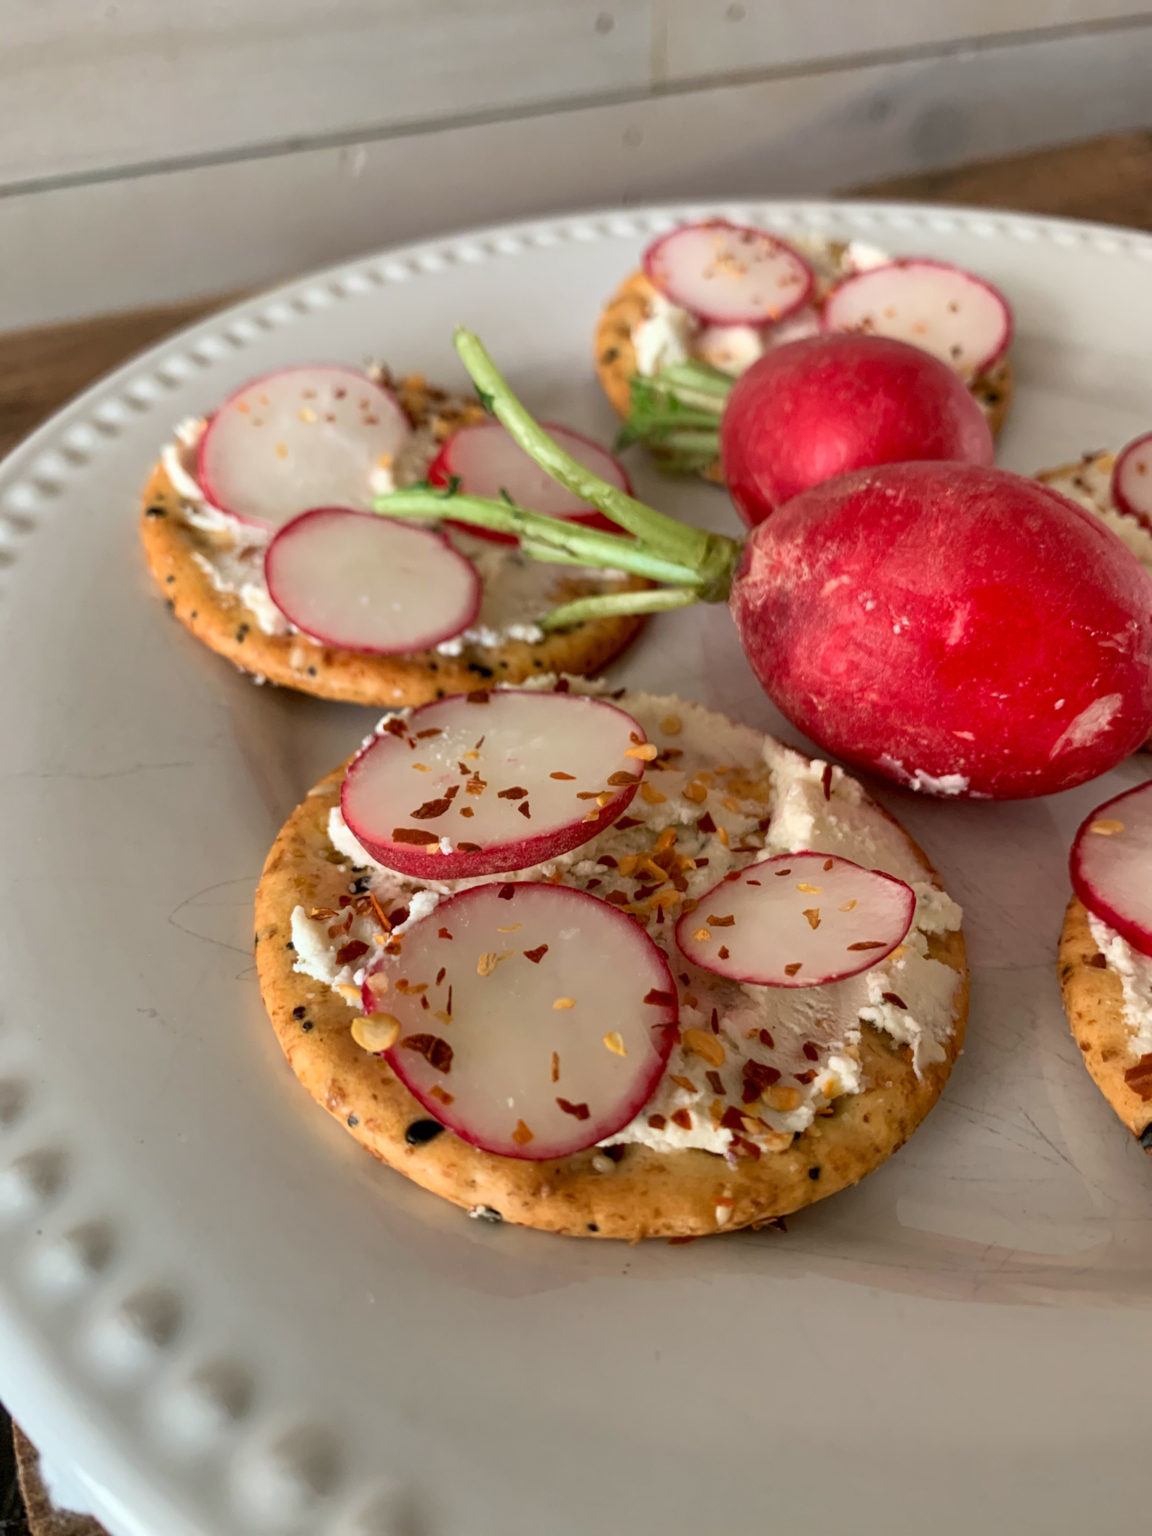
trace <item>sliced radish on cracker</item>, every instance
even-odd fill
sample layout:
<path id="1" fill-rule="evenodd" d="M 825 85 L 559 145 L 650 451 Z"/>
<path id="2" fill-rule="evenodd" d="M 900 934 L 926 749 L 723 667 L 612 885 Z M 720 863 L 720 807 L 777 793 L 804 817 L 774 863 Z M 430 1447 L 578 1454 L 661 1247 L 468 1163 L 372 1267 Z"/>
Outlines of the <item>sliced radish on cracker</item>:
<path id="1" fill-rule="evenodd" d="M 1139 521 L 1148 532 L 1152 534 L 1152 433 L 1147 433 L 1133 440 L 1119 453 L 1114 466 L 1111 487 L 1113 499 L 1118 509 Z"/>
<path id="2" fill-rule="evenodd" d="M 465 426 L 450 436 L 429 468 L 427 478 L 435 486 L 455 486 L 461 494 L 511 502 L 522 508 L 615 533 L 618 527 L 552 478 L 516 443 L 504 426 L 494 420 Z M 632 489 L 625 467 L 605 448 L 578 433 L 564 427 L 548 424 L 545 429 L 566 452 L 609 484 L 631 495 Z M 515 543 L 514 537 L 468 524 L 467 532 L 496 542 Z"/>
<path id="3" fill-rule="evenodd" d="M 471 1144 L 499 1155 L 534 1161 L 569 1156 L 613 1135 L 633 1118 L 653 1094 L 674 1043 L 678 1013 L 676 986 L 663 955 L 636 923 L 599 898 L 567 887 L 528 883 L 482 885 L 453 896 L 406 932 L 369 972 L 362 987 L 367 1018 L 358 1031 L 369 1047 L 388 1041 L 387 1061 L 404 1084 L 434 1118 Z"/>
<path id="4" fill-rule="evenodd" d="M 826 297 L 823 313 L 825 330 L 860 332 L 906 341 L 934 354 L 969 379 L 984 373 L 1006 352 L 1013 335 L 1012 311 L 1002 294 L 988 282 L 955 266 L 926 259 L 909 259 L 852 274 L 836 284 Z"/>
<path id="5" fill-rule="evenodd" d="M 341 811 L 351 832 L 374 860 L 407 875 L 436 880 L 480 876 L 526 868 L 583 845 L 622 815 L 635 794 L 646 763 L 658 754 L 632 716 L 606 702 L 574 694 L 502 690 L 459 696 L 416 709 L 406 720 L 392 716 L 350 766 L 341 791 Z"/>
<path id="6" fill-rule="evenodd" d="M 893 951 L 907 935 L 915 913 L 915 894 L 904 882 L 837 856 L 807 852 L 780 855 L 754 864 L 714 886 L 677 924 L 675 935 L 680 952 L 702 968 L 737 981 L 787 988 L 816 986 L 844 979 L 870 968 Z"/>
<path id="7" fill-rule="evenodd" d="M 389 472 L 395 455 L 411 428 L 395 396 L 356 370 L 335 365 L 292 368 L 251 381 L 230 397 L 210 419 L 199 446 L 197 476 L 204 494 L 215 506 L 245 522 L 276 530 L 309 508 L 338 505 L 368 510 L 374 496 L 391 484 L 380 479 Z"/>
<path id="8" fill-rule="evenodd" d="M 426 650 L 467 630 L 479 612 L 484 589 L 475 567 L 438 532 L 381 519 L 373 514 L 340 508 L 318 508 L 296 517 L 274 536 L 265 554 L 265 575 L 272 602 L 296 628 L 328 646 L 370 654 L 403 654 Z"/>
<path id="9" fill-rule="evenodd" d="M 644 255 L 644 272 L 656 288 L 673 303 L 691 312 L 708 325 L 766 325 L 780 320 L 800 309 L 811 298 L 815 276 L 807 261 L 789 245 L 764 231 L 718 220 L 679 228 L 650 245 Z"/>
<path id="10" fill-rule="evenodd" d="M 1078 829 L 1071 853 L 1071 874 L 1073 887 L 1082 904 L 1142 953 L 1152 957 L 1152 780 L 1118 796 L 1096 809 Z"/>

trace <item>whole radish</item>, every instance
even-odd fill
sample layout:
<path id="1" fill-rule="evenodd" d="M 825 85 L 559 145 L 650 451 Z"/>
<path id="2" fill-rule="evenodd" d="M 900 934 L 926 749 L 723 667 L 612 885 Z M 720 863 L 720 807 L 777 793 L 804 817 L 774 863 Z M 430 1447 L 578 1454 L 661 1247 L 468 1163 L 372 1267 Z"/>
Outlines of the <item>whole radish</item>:
<path id="1" fill-rule="evenodd" d="M 959 374 L 929 353 L 900 340 L 848 333 L 819 336 L 782 345 L 767 352 L 734 383 L 720 424 L 720 450 L 725 482 L 739 513 L 752 526 L 798 493 L 844 473 L 869 466 L 915 460 L 954 460 L 989 466 L 994 458 L 993 436 L 985 416 Z"/>
<path id="2" fill-rule="evenodd" d="M 500 420 L 541 466 L 613 521 L 628 536 L 603 534 L 494 502 L 421 490 L 381 498 L 376 509 L 398 517 L 452 518 L 516 534 L 535 557 L 625 569 L 663 584 L 653 591 L 596 595 L 567 603 L 541 621 L 551 630 L 601 614 L 669 609 L 702 601 L 727 601 L 749 661 L 766 692 L 789 718 L 825 749 L 924 793 L 1009 799 L 1051 793 L 1091 779 L 1115 765 L 1152 733 L 1152 581 L 1137 559 L 1102 521 L 1045 486 L 984 465 L 916 462 L 861 470 L 800 493 L 752 529 L 745 544 L 685 526 L 599 480 L 549 440 L 518 402 L 475 336 L 459 331 L 456 345 L 482 395 Z"/>

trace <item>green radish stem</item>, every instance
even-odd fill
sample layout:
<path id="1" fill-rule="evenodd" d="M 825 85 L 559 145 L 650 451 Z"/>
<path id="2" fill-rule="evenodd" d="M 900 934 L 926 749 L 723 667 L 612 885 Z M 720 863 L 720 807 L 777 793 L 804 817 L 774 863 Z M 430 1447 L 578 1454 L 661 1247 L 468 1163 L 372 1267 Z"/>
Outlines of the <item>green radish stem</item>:
<path id="1" fill-rule="evenodd" d="M 683 362 L 667 366 L 654 376 L 634 376 L 630 381 L 630 414 L 617 439 L 618 450 L 640 441 L 655 451 L 664 468 L 685 473 L 704 469 L 718 458 L 720 449 L 719 432 L 720 421 L 732 387 L 732 379 L 718 370 L 700 362 Z"/>
<path id="2" fill-rule="evenodd" d="M 577 523 L 532 512 L 509 503 L 458 494 L 455 481 L 445 490 L 416 486 L 377 498 L 373 505 L 379 514 L 404 518 L 449 519 L 512 535 L 529 558 L 564 564 L 626 571 L 663 584 L 657 591 L 600 594 L 563 605 L 543 621 L 546 628 L 557 628 L 607 614 L 646 613 L 702 601 L 726 601 L 742 548 L 736 541 L 681 524 L 607 483 L 561 449 L 534 420 L 514 394 L 477 337 L 462 328 L 456 332 L 456 347 L 485 405 L 529 456 L 547 473 L 626 532 L 612 535 Z M 699 386 L 717 396 L 717 379 L 704 378 Z"/>

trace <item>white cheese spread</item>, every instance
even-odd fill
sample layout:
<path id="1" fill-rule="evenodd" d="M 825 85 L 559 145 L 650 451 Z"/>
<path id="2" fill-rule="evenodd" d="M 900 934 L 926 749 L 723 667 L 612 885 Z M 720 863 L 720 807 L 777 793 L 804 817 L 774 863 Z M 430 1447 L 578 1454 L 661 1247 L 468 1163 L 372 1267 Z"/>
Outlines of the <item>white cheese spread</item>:
<path id="1" fill-rule="evenodd" d="M 610 1142 L 638 1142 L 660 1151 L 692 1148 L 732 1155 L 734 1134 L 764 1153 L 783 1149 L 839 1096 L 862 1088 L 858 1046 L 865 1021 L 911 1049 L 916 1071 L 945 1057 L 945 1043 L 952 1033 L 958 974 L 928 954 L 928 936 L 958 929 L 961 915 L 954 901 L 932 884 L 906 838 L 841 770 L 810 761 L 761 734 L 679 699 L 628 693 L 621 702 L 662 750 L 624 822 L 558 859 L 498 878 L 511 881 L 547 879 L 559 870 L 565 883 L 599 894 L 626 893 L 678 978 L 681 1030 L 705 1032 L 715 1043 L 710 1061 L 682 1043 L 675 1048 L 664 1077 L 645 1109 Z M 672 938 L 678 908 L 651 904 L 652 881 L 642 870 L 624 879 L 618 870 L 629 854 L 647 854 L 668 828 L 674 828 L 686 886 L 681 899 L 699 898 L 729 872 L 770 854 L 807 850 L 838 854 L 903 879 L 917 893 L 915 924 L 902 945 L 887 959 L 856 977 L 819 987 L 792 989 L 740 984 L 699 968 L 682 957 Z M 445 895 L 483 881 L 414 882 L 371 861 L 334 808 L 328 826 L 332 846 L 348 863 L 349 881 L 364 881 L 385 910 L 408 909 L 407 924 L 430 914 Z M 299 906 L 291 917 L 298 970 L 338 990 L 356 1008 L 362 970 L 337 963 L 337 951 L 352 935 L 372 944 L 376 929 L 369 916 L 349 928 Z M 778 1074 L 738 1133 L 720 1123 L 726 1110 L 741 1107 L 745 1062 Z M 600 691 L 573 680 L 573 689 Z"/>
<path id="2" fill-rule="evenodd" d="M 1091 933 L 1110 970 L 1119 977 L 1122 985 L 1122 1003 L 1124 1020 L 1132 1034 L 1131 1049 L 1137 1057 L 1152 1052 L 1152 959 L 1136 950 L 1110 926 L 1090 912 L 1088 920 Z"/>
<path id="3" fill-rule="evenodd" d="M 1114 456 L 1105 452 L 1086 456 L 1081 463 L 1040 475 L 1042 482 L 1074 502 L 1097 515 L 1124 543 L 1148 571 L 1152 574 L 1152 534 L 1135 518 L 1119 510 L 1113 500 L 1111 488 Z"/>

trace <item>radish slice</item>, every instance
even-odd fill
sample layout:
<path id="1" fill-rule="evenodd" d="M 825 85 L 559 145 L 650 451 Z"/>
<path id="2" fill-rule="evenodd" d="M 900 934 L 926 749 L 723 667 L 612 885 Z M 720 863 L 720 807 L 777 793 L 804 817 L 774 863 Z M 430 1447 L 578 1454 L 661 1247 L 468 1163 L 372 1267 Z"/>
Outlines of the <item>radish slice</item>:
<path id="1" fill-rule="evenodd" d="M 534 1161 L 568 1156 L 613 1135 L 633 1118 L 653 1094 L 676 1038 L 677 992 L 663 954 L 636 923 L 599 898 L 570 888 L 528 882 L 513 885 L 487 884 L 456 894 L 401 935 L 364 980 L 365 1011 L 399 1025 L 396 1042 L 385 1054 L 392 1069 L 428 1112 L 470 1144 L 500 1155 Z"/>
<path id="2" fill-rule="evenodd" d="M 1073 888 L 1083 904 L 1143 954 L 1152 956 L 1152 780 L 1118 796 L 1097 808 L 1078 829 L 1071 853 L 1071 873 Z"/>
<path id="3" fill-rule="evenodd" d="M 296 628 L 327 645 L 357 652 L 386 655 L 423 651 L 468 630 L 479 612 L 484 588 L 475 567 L 437 532 L 342 508 L 320 508 L 300 515 L 275 534 L 265 553 L 265 578 L 273 603 Z"/>
<path id="4" fill-rule="evenodd" d="M 823 314 L 825 330 L 863 332 L 905 341 L 932 353 L 968 379 L 986 372 L 1006 352 L 1013 335 L 1012 311 L 1002 294 L 988 282 L 959 268 L 927 259 L 903 260 L 850 275 L 834 286 L 826 297 Z"/>
<path id="5" fill-rule="evenodd" d="M 199 445 L 197 476 L 207 500 L 242 521 L 275 530 L 309 508 L 337 505 L 368 510 L 374 495 L 391 487 L 390 478 L 378 484 L 410 430 L 408 420 L 392 394 L 353 369 L 336 366 L 293 368 L 252 381 L 229 398 L 211 418 Z"/>
<path id="6" fill-rule="evenodd" d="M 374 860 L 407 875 L 438 880 L 487 875 L 529 867 L 587 843 L 621 815 L 633 799 L 647 760 L 657 754 L 632 716 L 603 701 L 573 694 L 502 690 L 460 696 L 418 708 L 405 720 L 392 716 L 349 767 L 341 793 L 342 814 L 352 833 Z"/>
<path id="7" fill-rule="evenodd" d="M 1147 433 L 1130 442 L 1118 456 L 1114 466 L 1111 487 L 1113 500 L 1119 510 L 1139 521 L 1148 532 L 1152 534 L 1152 433 Z"/>
<path id="8" fill-rule="evenodd" d="M 428 470 L 427 478 L 433 486 L 446 486 L 456 479 L 460 493 L 490 499 L 508 499 L 522 508 L 615 533 L 620 529 L 546 474 L 513 439 L 504 426 L 493 420 L 463 427 L 447 440 Z M 566 451 L 606 482 L 632 495 L 632 487 L 624 466 L 601 445 L 565 427 L 543 423 L 543 429 Z M 516 543 L 512 536 L 469 525 L 453 525 L 465 527 L 468 533 L 503 543 Z"/>
<path id="9" fill-rule="evenodd" d="M 693 313 L 707 325 L 764 325 L 781 320 L 807 304 L 814 287 L 814 272 L 802 256 L 789 245 L 764 231 L 717 220 L 678 229 L 650 244 L 644 255 L 644 270 L 650 281 L 671 302 Z"/>
<path id="10" fill-rule="evenodd" d="M 684 955 L 702 968 L 734 980 L 786 988 L 809 987 L 841 980 L 868 969 L 891 953 L 907 935 L 915 912 L 915 894 L 904 882 L 840 857 L 811 852 L 779 855 L 752 865 L 712 888 L 676 925 L 676 943 Z"/>

